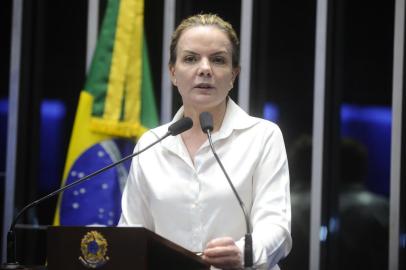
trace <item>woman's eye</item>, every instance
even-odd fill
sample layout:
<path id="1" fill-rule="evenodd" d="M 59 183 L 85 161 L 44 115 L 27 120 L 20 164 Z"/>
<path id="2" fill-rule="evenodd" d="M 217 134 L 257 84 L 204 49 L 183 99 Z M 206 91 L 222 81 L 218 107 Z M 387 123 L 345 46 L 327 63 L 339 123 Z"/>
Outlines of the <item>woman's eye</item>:
<path id="1" fill-rule="evenodd" d="M 218 64 L 224 64 L 226 61 L 224 57 L 216 56 L 218 57 L 215 57 L 212 59 L 213 63 Z"/>
<path id="2" fill-rule="evenodd" d="M 196 57 L 194 56 L 185 56 L 184 58 L 184 62 L 189 63 L 194 63 L 196 61 Z"/>

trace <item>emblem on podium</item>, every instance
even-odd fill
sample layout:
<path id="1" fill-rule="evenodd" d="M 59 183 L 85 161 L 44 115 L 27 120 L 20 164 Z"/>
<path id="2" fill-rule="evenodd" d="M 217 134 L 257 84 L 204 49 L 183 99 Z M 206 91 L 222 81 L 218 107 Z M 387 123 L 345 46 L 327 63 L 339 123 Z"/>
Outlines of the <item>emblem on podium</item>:
<path id="1" fill-rule="evenodd" d="M 82 256 L 79 257 L 79 259 L 83 265 L 89 268 L 97 268 L 105 264 L 109 259 L 108 255 L 106 257 L 108 244 L 107 241 L 102 234 L 96 231 L 90 231 L 82 238 L 81 243 L 81 250 Z"/>

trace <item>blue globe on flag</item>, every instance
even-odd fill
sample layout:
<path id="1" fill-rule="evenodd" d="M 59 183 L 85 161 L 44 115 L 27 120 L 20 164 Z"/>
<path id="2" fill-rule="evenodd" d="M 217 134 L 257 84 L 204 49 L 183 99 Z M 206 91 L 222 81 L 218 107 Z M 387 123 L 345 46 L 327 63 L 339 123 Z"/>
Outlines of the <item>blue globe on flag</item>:
<path id="1" fill-rule="evenodd" d="M 63 193 L 60 208 L 60 225 L 69 226 L 101 225 L 110 226 L 114 226 L 118 223 L 121 213 L 121 197 L 131 163 L 131 159 L 100 174 L 68 190 Z M 129 140 L 119 139 L 111 139 L 96 144 L 86 150 L 74 163 L 69 172 L 65 185 L 69 184 L 100 169 L 113 163 L 132 153 L 134 146 L 134 142 Z"/>

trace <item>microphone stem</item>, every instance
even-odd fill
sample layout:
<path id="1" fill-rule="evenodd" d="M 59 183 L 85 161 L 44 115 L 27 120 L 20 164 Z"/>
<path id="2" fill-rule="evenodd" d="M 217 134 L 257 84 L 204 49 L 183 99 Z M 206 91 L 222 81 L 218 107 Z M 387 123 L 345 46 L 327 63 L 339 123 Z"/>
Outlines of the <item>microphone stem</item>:
<path id="1" fill-rule="evenodd" d="M 16 261 L 15 250 L 15 234 L 14 229 L 17 222 L 23 213 L 24 213 L 29 209 L 35 206 L 43 201 L 56 195 L 91 178 L 105 171 L 142 153 L 172 134 L 168 131 L 165 135 L 143 149 L 130 155 L 123 158 L 118 161 L 100 169 L 69 184 L 52 192 L 51 193 L 32 202 L 19 211 L 10 226 L 9 233 L 8 231 L 7 241 L 10 247 L 7 250 L 7 263 L 13 263 Z"/>
<path id="2" fill-rule="evenodd" d="M 132 158 L 137 155 L 142 153 L 161 141 L 167 137 L 172 134 L 168 132 L 162 137 L 158 140 L 144 148 L 139 151 L 125 157 L 116 162 L 111 164 L 96 171 L 65 186 L 52 192 L 49 194 L 35 201 L 34 201 L 26 206 L 18 213 L 13 221 L 12 225 L 10 226 L 10 230 L 15 227 L 16 223 L 21 215 L 26 211 L 32 207 L 47 199 L 52 197 L 60 193 L 89 179 L 115 166 Z"/>
<path id="3" fill-rule="evenodd" d="M 248 213 L 243 202 L 233 184 L 218 156 L 214 149 L 212 141 L 210 129 L 207 129 L 206 131 L 211 149 L 213 153 L 215 158 L 220 166 L 226 178 L 240 205 L 242 210 L 245 217 L 246 226 L 246 230 L 244 246 L 244 263 L 245 269 L 250 269 L 253 265 L 253 250 L 251 228 L 249 221 Z"/>
<path id="4" fill-rule="evenodd" d="M 238 201 L 240 205 L 242 210 L 245 217 L 246 225 L 246 229 L 247 233 L 251 233 L 251 227 L 249 221 L 248 213 L 247 211 L 244 203 L 240 197 L 234 186 L 231 181 L 231 180 L 226 171 L 217 154 L 214 149 L 212 141 L 211 134 L 210 130 L 207 130 L 207 133 L 210 146 L 215 158 L 220 166 L 230 186 Z"/>

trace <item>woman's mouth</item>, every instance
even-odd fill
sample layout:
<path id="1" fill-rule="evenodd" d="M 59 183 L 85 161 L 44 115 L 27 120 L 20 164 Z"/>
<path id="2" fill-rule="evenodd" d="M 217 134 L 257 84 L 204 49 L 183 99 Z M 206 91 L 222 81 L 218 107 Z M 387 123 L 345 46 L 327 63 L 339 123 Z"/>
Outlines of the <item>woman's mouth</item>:
<path id="1" fill-rule="evenodd" d="M 207 83 L 202 83 L 195 85 L 194 89 L 195 88 L 209 90 L 214 88 L 215 87 L 211 84 Z"/>

